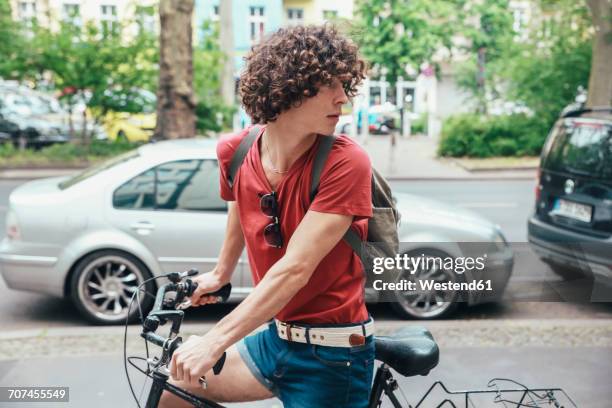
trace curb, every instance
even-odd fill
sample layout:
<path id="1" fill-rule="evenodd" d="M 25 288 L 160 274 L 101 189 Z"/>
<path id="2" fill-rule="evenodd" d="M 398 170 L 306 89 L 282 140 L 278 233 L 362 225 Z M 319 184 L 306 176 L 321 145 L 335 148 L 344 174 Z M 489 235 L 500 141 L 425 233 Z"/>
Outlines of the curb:
<path id="1" fill-rule="evenodd" d="M 514 329 L 530 327 L 546 330 L 561 327 L 576 329 L 587 327 L 603 329 L 612 337 L 612 319 L 607 318 L 603 319 L 589 318 L 585 319 L 517 319 L 510 320 L 504 319 L 479 319 L 459 320 L 455 319 L 411 322 L 402 320 L 376 322 L 377 332 L 381 332 L 386 335 L 406 326 L 424 326 L 431 330 L 449 329 L 468 332 L 472 330 L 495 328 L 507 328 Z M 21 329 L 10 331 L 0 332 L 0 342 L 15 340 L 37 338 L 41 339 L 70 337 L 75 338 L 87 338 L 95 336 L 123 336 L 125 328 L 124 324 L 114 326 L 80 326 L 45 328 L 27 329 Z M 182 332 L 189 333 L 203 332 L 213 327 L 217 322 L 185 323 L 181 326 Z M 127 333 L 131 334 L 140 329 L 140 324 L 129 324 Z M 266 327 L 265 323 L 261 328 Z"/>
<path id="2" fill-rule="evenodd" d="M 83 170 L 87 167 L 75 167 L 73 168 L 42 168 L 20 169 L 0 170 L 0 180 L 32 180 L 34 179 L 70 175 Z"/>
<path id="3" fill-rule="evenodd" d="M 471 168 L 465 165 L 459 160 L 452 158 L 446 158 L 449 162 L 471 173 L 492 172 L 505 171 L 503 172 L 526 171 L 536 171 L 539 167 L 538 165 L 518 166 L 505 166 L 478 168 Z"/>
<path id="4" fill-rule="evenodd" d="M 555 319 L 546 321 L 526 319 L 513 321 L 495 320 L 479 320 L 418 322 L 422 326 L 430 330 L 441 348 L 448 349 L 514 347 L 535 347 L 540 348 L 559 347 L 569 349 L 577 347 L 594 347 L 608 350 L 612 349 L 612 319 L 601 319 L 565 320 Z M 0 341 L 0 361 L 40 358 L 50 358 L 101 355 L 120 355 L 124 350 L 123 329 L 119 327 L 52 328 L 47 332 L 39 329 L 20 331 L 18 336 L 10 337 L 11 333 L 4 333 Z M 125 346 L 129 355 L 144 349 L 143 340 L 138 334 L 139 330 L 138 326 L 131 326 Z M 212 327 L 214 323 L 185 324 L 180 336 L 186 339 L 191 335 L 201 335 Z M 377 323 L 377 335 L 390 335 L 398 329 L 412 324 L 405 321 Z M 33 337 L 28 337 L 26 332 L 39 333 Z"/>

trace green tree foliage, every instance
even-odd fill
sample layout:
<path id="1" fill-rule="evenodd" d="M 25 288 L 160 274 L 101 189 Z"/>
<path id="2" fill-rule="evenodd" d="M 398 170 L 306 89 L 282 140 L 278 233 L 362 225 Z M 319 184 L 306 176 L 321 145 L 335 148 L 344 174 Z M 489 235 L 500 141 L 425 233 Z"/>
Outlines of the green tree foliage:
<path id="1" fill-rule="evenodd" d="M 457 82 L 460 87 L 467 90 L 476 99 L 478 111 L 487 113 L 487 96 L 495 98 L 500 96 L 502 92 L 500 88 L 500 72 L 503 68 L 505 63 L 504 58 L 506 50 L 513 45 L 513 17 L 509 10 L 508 0 L 488 0 L 484 2 L 474 2 L 462 12 L 464 24 L 460 33 L 467 41 L 467 46 L 462 47 L 461 52 L 466 53 L 469 59 L 457 67 Z"/>
<path id="2" fill-rule="evenodd" d="M 9 0 L 0 0 L 0 77 L 13 77 L 13 72 L 12 61 L 13 61 L 20 48 L 19 40 L 20 38 L 18 25 L 13 21 L 12 17 L 11 8 Z"/>
<path id="3" fill-rule="evenodd" d="M 219 26 L 206 20 L 202 27 L 203 35 L 194 50 L 194 89 L 197 100 L 196 113 L 196 127 L 198 131 L 219 131 L 230 126 L 232 117 L 236 109 L 224 105 L 220 93 L 221 85 L 221 74 L 222 64 L 226 63 L 224 55 L 219 46 Z"/>
<path id="4" fill-rule="evenodd" d="M 445 49 L 450 50 L 452 45 L 452 38 L 461 22 L 461 13 L 466 1 L 462 0 L 358 0 L 355 12 L 357 17 L 350 34 L 360 46 L 361 51 L 370 63 L 388 69 L 387 79 L 394 83 L 399 76 L 407 77 L 406 67 L 409 66 L 417 72 L 422 63 L 431 62 L 435 53 Z"/>
<path id="5" fill-rule="evenodd" d="M 138 88 L 152 90 L 156 87 L 158 53 L 155 36 L 141 29 L 134 31 L 133 22 L 127 22 L 122 26 L 99 26 L 91 22 L 82 26 L 66 21 L 60 22 L 58 29 L 54 30 L 38 25 L 35 21 L 27 27 L 23 26 L 15 32 L 14 43 L 21 44 L 19 50 L 13 52 L 10 67 L 6 68 L 7 77 L 38 82 L 45 76 L 50 76 L 53 84 L 61 94 L 63 100 L 71 109 L 78 102 L 85 103 L 91 115 L 98 120 L 110 111 L 120 111 L 137 112 L 143 109 L 141 101 L 138 97 Z M 83 128 L 81 133 L 86 143 L 91 129 Z"/>
<path id="6" fill-rule="evenodd" d="M 507 82 L 507 99 L 516 101 L 525 105 L 551 126 L 562 108 L 574 101 L 580 87 L 587 88 L 591 65 L 592 41 L 592 26 L 586 5 L 582 1 L 578 2 L 571 0 L 550 0 L 542 3 L 543 17 L 540 23 L 534 27 L 528 40 L 524 42 L 516 42 L 513 47 L 508 47 L 503 58 L 503 77 Z"/>

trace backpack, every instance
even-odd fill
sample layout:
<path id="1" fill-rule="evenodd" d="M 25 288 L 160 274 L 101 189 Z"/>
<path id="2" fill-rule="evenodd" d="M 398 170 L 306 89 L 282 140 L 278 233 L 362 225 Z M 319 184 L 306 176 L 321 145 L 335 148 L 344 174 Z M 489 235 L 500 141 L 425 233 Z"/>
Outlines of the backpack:
<path id="1" fill-rule="evenodd" d="M 360 258 L 365 268 L 370 270 L 375 257 L 389 257 L 394 258 L 398 252 L 399 243 L 398 234 L 398 226 L 400 219 L 400 215 L 396 208 L 389 184 L 379 172 L 372 168 L 372 200 L 373 216 L 369 219 L 367 240 L 363 242 L 356 231 L 349 227 L 343 238 Z M 310 189 L 310 202 L 312 203 L 317 193 L 322 171 L 332 147 L 337 137 L 335 135 L 321 138 L 316 153 L 312 170 L 312 181 Z M 248 135 L 242 139 L 230 162 L 227 177 L 228 186 L 233 189 L 235 178 L 248 152 L 256 139 L 261 127 L 256 125 L 251 128 Z"/>

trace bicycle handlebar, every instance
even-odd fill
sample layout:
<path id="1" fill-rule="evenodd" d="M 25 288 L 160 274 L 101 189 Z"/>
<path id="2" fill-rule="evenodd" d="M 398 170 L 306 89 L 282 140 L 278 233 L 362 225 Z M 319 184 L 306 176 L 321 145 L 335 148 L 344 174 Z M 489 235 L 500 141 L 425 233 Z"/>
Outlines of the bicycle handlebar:
<path id="1" fill-rule="evenodd" d="M 181 324 L 185 313 L 175 307 L 182 302 L 186 297 L 191 297 L 198 285 L 187 277 L 196 275 L 198 271 L 193 269 L 184 272 L 174 272 L 166 275 L 171 282 L 164 285 L 158 289 L 154 306 L 143 323 L 142 337 L 162 348 L 162 356 L 161 361 L 164 363 L 169 363 L 175 350 L 182 344 L 182 338 L 178 336 Z M 218 290 L 206 295 L 213 296 L 217 296 L 217 302 L 224 302 L 230 297 L 232 286 L 230 282 Z M 171 321 L 172 325 L 169 336 L 166 338 L 155 333 L 155 332 L 160 325 L 164 325 L 167 321 Z M 225 351 L 213 367 L 213 371 L 215 375 L 219 374 L 224 364 L 226 357 Z M 165 299 L 168 292 L 176 292 L 175 299 Z"/>

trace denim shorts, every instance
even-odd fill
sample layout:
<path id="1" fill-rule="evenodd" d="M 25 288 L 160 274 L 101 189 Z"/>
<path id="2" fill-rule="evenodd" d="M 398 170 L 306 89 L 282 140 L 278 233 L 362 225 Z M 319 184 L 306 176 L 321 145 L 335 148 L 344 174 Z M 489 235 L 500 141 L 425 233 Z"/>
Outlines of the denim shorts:
<path id="1" fill-rule="evenodd" d="M 364 345 L 353 347 L 334 347 L 291 342 L 279 338 L 275 324 L 271 322 L 267 328 L 243 339 L 236 345 L 243 360 L 257 379 L 283 402 L 284 408 L 341 408 L 345 407 L 356 408 L 367 407 L 373 374 L 375 350 L 374 336 L 367 337 Z"/>

